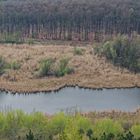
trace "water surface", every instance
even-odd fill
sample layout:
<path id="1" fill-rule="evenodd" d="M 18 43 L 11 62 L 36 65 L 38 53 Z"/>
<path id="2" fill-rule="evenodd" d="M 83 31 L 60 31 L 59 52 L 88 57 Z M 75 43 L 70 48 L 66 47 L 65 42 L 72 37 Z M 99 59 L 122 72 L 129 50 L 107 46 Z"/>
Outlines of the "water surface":
<path id="1" fill-rule="evenodd" d="M 49 114 L 53 114 L 63 110 L 68 111 L 72 109 L 77 109 L 84 112 L 93 111 L 102 111 L 116 109 L 114 110 L 129 111 L 134 111 L 138 108 L 140 107 L 140 89 L 138 88 L 126 89 L 107 89 L 99 90 L 83 89 L 76 87 L 76 88 L 69 87 L 59 90 L 61 91 L 48 93 L 26 94 L 18 94 L 18 93 L 14 95 L 9 93 L 7 94 L 4 92 L 0 92 L 0 110 L 11 110 L 20 109 L 24 111 L 29 113 L 35 111 L 39 111 L 44 112 Z"/>

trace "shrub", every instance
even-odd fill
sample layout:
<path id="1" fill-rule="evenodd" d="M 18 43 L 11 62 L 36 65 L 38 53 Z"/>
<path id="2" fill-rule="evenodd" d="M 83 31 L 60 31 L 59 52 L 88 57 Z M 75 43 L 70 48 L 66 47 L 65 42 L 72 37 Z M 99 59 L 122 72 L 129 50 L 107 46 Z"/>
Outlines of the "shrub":
<path id="1" fill-rule="evenodd" d="M 76 118 L 77 127 L 78 127 L 80 131 L 80 129 L 84 130 L 84 132 L 88 131 L 93 128 L 92 127 L 91 121 L 90 121 L 86 118 L 82 117 L 79 115 L 77 115 Z"/>
<path id="2" fill-rule="evenodd" d="M 11 112 L 4 113 L 0 113 L 0 140 L 2 136 L 3 137 L 5 137 L 2 139 L 14 140 L 18 139 L 17 138 L 17 137 L 21 137 L 21 139 L 25 139 L 26 137 L 26 133 L 27 135 L 30 129 L 31 129 L 33 133 L 35 138 L 41 140 L 40 137 L 45 137 L 47 134 L 47 117 L 41 113 L 38 113 L 26 114 L 21 111 L 9 111 Z M 43 140 L 43 138 L 41 139 Z"/>
<path id="3" fill-rule="evenodd" d="M 39 76 L 43 77 L 41 76 L 46 76 L 51 75 L 51 68 L 54 61 L 53 59 L 49 58 L 50 59 L 46 59 L 42 60 L 40 64 L 39 75 Z"/>
<path id="4" fill-rule="evenodd" d="M 108 41 L 103 45 L 103 50 L 102 50 L 105 55 L 106 55 L 107 59 L 111 59 L 114 63 L 114 59 L 116 58 L 116 52 L 113 48 L 111 43 Z"/>
<path id="5" fill-rule="evenodd" d="M 110 134 L 103 133 L 101 136 L 100 140 L 113 140 L 115 136 L 113 133 L 108 133 Z"/>
<path id="6" fill-rule="evenodd" d="M 49 135 L 54 136 L 60 134 L 62 134 L 67 124 L 67 120 L 68 122 L 67 117 L 68 116 L 66 116 L 62 113 L 58 113 L 60 114 L 55 115 L 48 124 L 49 128 L 48 129 Z"/>
<path id="7" fill-rule="evenodd" d="M 63 75 L 69 74 L 73 72 L 73 69 L 68 66 L 69 60 L 70 59 L 64 58 L 60 60 L 58 68 L 55 73 L 56 73 L 56 76 L 60 77 L 61 76 L 65 76 Z"/>
<path id="8" fill-rule="evenodd" d="M 94 130 L 94 132 L 95 136 L 99 138 L 99 137 L 105 133 L 106 135 L 111 134 L 116 134 L 117 135 L 123 132 L 122 126 L 117 122 L 112 121 L 114 120 L 109 119 L 105 119 L 103 120 L 97 121 L 94 127 L 95 132 Z"/>
<path id="9" fill-rule="evenodd" d="M 65 58 L 64 58 L 60 60 L 58 65 L 57 66 L 55 70 L 54 67 L 55 69 L 54 65 L 55 67 L 55 61 L 53 59 L 49 58 L 50 59 L 45 59 L 40 62 L 39 76 L 41 77 L 46 76 L 52 75 L 59 76 L 57 77 L 63 76 L 67 74 L 69 74 L 73 72 L 73 69 L 68 66 L 69 59 Z"/>
<path id="10" fill-rule="evenodd" d="M 83 52 L 84 50 L 80 48 L 76 47 L 74 47 L 74 55 L 83 55 Z"/>
<path id="11" fill-rule="evenodd" d="M 119 36 L 112 41 L 108 41 L 103 44 L 100 48 L 98 47 L 95 48 L 95 52 L 103 55 L 114 64 L 117 65 L 128 68 L 130 70 L 136 72 L 140 72 L 140 43 L 139 39 L 135 38 L 130 39 L 129 37 L 125 36 Z"/>
<path id="12" fill-rule="evenodd" d="M 83 136 L 85 135 L 85 131 L 81 126 L 81 129 L 79 125 L 78 127 L 79 122 L 78 124 L 79 116 L 73 117 L 72 116 L 68 118 L 68 122 L 66 126 L 64 132 L 64 136 L 62 137 L 66 139 L 64 140 L 75 140 L 73 139 L 78 140 L 82 140 Z"/>
<path id="13" fill-rule="evenodd" d="M 93 130 L 92 129 L 88 129 L 86 134 L 89 139 L 90 140 L 92 140 L 93 134 Z"/>
<path id="14" fill-rule="evenodd" d="M 29 140 L 34 140 L 34 136 L 31 130 L 30 129 L 29 134 L 26 134 L 26 139 Z"/>
<path id="15" fill-rule="evenodd" d="M 133 133 L 130 131 L 127 132 L 122 134 L 121 134 L 117 136 L 117 140 L 138 140 L 140 139 L 135 139 Z"/>
<path id="16" fill-rule="evenodd" d="M 0 112 L 0 139 L 5 140 L 15 140 L 19 139 L 24 140 L 140 140 L 139 137 L 139 125 L 134 125 L 131 130 L 132 131 L 123 132 L 123 130 L 120 123 L 114 122 L 114 121 L 110 119 L 98 120 L 97 123 L 93 124 L 88 118 L 84 117 L 79 114 L 74 115 L 67 115 L 63 113 L 61 113 L 48 117 L 44 114 L 38 112 L 29 114 L 25 114 L 24 112 L 20 111 L 12 111 L 8 112 L 4 112 L 4 113 Z"/>
<path id="17" fill-rule="evenodd" d="M 132 126 L 131 130 L 134 135 L 136 138 L 140 138 L 140 125 L 135 125 L 133 126 Z"/>

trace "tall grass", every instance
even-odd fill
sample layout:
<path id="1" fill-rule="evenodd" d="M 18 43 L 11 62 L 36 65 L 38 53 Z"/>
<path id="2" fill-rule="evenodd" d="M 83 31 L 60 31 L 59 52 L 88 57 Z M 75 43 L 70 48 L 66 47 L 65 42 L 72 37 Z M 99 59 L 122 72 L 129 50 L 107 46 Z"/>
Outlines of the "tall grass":
<path id="1" fill-rule="evenodd" d="M 73 72 L 74 72 L 73 68 L 71 68 L 68 66 L 69 60 L 68 58 L 62 58 L 59 63 L 58 67 L 55 73 L 56 73 L 56 76 L 60 77 L 61 76 L 65 76 L 63 75 L 69 74 Z"/>
<path id="2" fill-rule="evenodd" d="M 39 76 L 43 77 L 52 75 L 55 76 L 59 77 L 62 76 L 66 76 L 64 75 L 69 74 L 73 72 L 74 70 L 68 66 L 69 60 L 68 58 L 63 58 L 57 63 L 59 64 L 57 64 L 54 62 L 56 61 L 51 58 L 47 58 L 49 59 L 45 59 L 40 62 L 39 75 Z M 55 65 L 57 65 L 56 68 L 55 69 Z"/>
<path id="3" fill-rule="evenodd" d="M 49 59 L 45 59 L 41 61 L 40 65 L 39 76 L 42 76 L 40 77 L 51 75 L 52 71 L 51 73 L 51 68 L 53 64 L 54 60 L 50 58 Z"/>

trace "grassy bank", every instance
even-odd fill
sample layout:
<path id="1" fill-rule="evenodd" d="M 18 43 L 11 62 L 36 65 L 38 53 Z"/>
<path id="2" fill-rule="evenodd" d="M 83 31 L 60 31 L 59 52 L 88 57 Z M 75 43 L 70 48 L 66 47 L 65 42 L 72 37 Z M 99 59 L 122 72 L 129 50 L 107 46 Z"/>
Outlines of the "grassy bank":
<path id="1" fill-rule="evenodd" d="M 103 57 L 96 56 L 92 45 L 83 46 L 57 45 L 29 45 L 25 44 L 17 45 L 11 45 L 9 44 L 5 45 L 0 45 L 0 53 L 2 65 L 0 72 L 1 73 L 0 78 L 0 89 L 10 90 L 14 92 L 29 92 L 48 91 L 57 90 L 65 86 L 73 86 L 77 85 L 81 87 L 94 88 L 115 88 L 140 87 L 140 74 L 135 74 L 126 69 L 114 66 Z M 4 64 L 8 64 L 8 66 Z"/>
<path id="2" fill-rule="evenodd" d="M 69 115 L 66 115 L 62 113 L 57 114 L 53 116 L 48 116 L 41 113 L 37 113 L 27 114 L 21 111 L 12 111 L 10 112 L 4 113 L 0 113 L 0 139 L 3 140 L 139 140 L 140 136 L 140 122 L 136 122 L 134 121 L 131 116 L 134 114 L 130 114 L 126 113 L 122 114 L 121 115 L 118 121 L 118 119 L 108 117 L 104 114 L 103 118 L 98 117 L 100 118 L 96 119 L 97 115 L 96 113 L 92 113 L 85 116 L 81 115 L 77 113 Z M 125 121 L 130 117 L 132 120 Z M 127 114 L 126 119 L 123 117 Z M 113 111 L 111 114 L 113 115 Z M 94 114 L 94 118 L 92 115 Z"/>

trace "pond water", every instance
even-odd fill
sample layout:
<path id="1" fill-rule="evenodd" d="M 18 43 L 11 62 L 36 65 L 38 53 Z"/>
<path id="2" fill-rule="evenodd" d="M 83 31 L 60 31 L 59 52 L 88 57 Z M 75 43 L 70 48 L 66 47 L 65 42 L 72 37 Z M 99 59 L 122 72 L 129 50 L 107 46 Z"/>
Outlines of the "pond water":
<path id="1" fill-rule="evenodd" d="M 57 92 L 44 93 L 30 94 L 15 94 L 15 95 L 8 93 L 8 94 L 4 92 L 0 92 L 0 111 L 14 110 L 19 109 L 24 111 L 28 113 L 30 113 L 34 111 L 40 111 L 45 113 L 52 114 L 56 113 L 60 111 L 65 111 L 69 112 L 73 110 L 76 110 L 84 112 L 93 111 L 106 111 L 114 109 L 116 110 L 127 111 L 134 111 L 138 108 L 140 107 L 140 88 L 122 89 L 105 89 L 101 90 L 83 89 L 77 87 L 73 88 L 72 87 L 68 87 L 62 89 Z"/>

